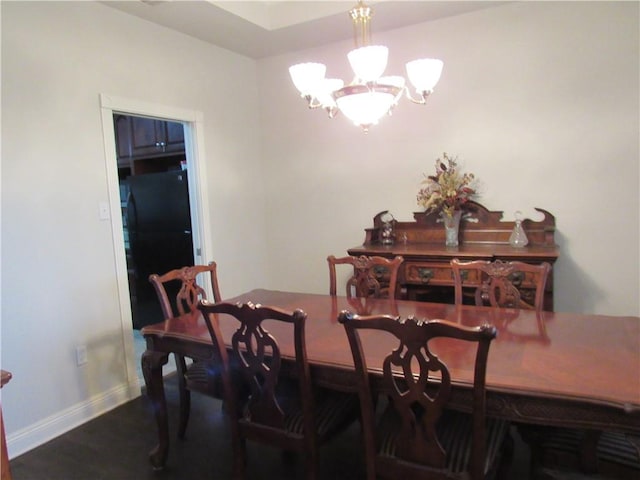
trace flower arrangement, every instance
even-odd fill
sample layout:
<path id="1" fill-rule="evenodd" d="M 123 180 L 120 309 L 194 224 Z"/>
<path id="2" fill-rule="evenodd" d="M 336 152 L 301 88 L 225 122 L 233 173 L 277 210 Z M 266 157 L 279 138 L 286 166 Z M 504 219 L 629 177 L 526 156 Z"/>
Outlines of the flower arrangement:
<path id="1" fill-rule="evenodd" d="M 457 158 L 452 158 L 445 152 L 442 159 L 438 158 L 435 163 L 436 171 L 436 175 L 426 175 L 422 183 L 424 186 L 418 191 L 417 198 L 417 203 L 421 206 L 425 208 L 427 212 L 436 211 L 442 211 L 447 217 L 452 217 L 455 210 L 461 210 L 465 203 L 477 192 L 472 186 L 475 179 L 473 173 L 461 173 L 458 169 Z"/>

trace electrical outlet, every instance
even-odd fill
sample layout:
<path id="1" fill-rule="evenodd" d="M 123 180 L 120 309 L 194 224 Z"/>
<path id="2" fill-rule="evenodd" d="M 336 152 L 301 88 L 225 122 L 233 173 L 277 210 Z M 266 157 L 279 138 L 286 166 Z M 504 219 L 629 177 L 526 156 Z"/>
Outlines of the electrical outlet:
<path id="1" fill-rule="evenodd" d="M 87 363 L 87 350 L 85 345 L 80 345 L 76 347 L 76 356 L 77 366 L 81 366 Z"/>

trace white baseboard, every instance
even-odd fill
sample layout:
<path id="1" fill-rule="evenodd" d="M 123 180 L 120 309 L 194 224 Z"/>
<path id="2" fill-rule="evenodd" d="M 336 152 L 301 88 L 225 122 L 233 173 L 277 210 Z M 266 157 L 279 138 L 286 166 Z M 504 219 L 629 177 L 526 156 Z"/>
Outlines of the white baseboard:
<path id="1" fill-rule="evenodd" d="M 30 426 L 15 432 L 7 436 L 7 447 L 10 460 L 59 436 L 66 432 L 83 424 L 141 395 L 137 378 L 130 383 L 121 385 L 93 397 L 85 401 L 60 412 Z"/>

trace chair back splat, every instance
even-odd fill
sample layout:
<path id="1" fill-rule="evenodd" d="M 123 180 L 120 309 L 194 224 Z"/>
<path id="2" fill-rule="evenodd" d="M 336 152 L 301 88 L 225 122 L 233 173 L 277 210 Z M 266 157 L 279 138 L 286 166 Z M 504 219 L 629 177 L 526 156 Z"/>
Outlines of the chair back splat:
<path id="1" fill-rule="evenodd" d="M 483 479 L 487 475 L 495 473 L 501 447 L 507 435 L 508 425 L 503 421 L 486 419 L 485 390 L 485 375 L 490 344 L 497 333 L 496 328 L 488 325 L 472 328 L 441 320 L 422 320 L 381 315 L 360 316 L 343 310 L 337 319 L 344 325 L 353 356 L 361 407 L 367 474 L 369 480 L 377 478 L 462 478 Z M 475 349 L 475 356 L 471 399 L 472 414 L 454 412 L 446 409 L 451 393 L 451 376 L 446 364 L 436 353 L 431 341 L 463 343 L 455 351 L 459 353 L 463 347 Z M 366 355 L 367 347 L 383 340 L 382 336 L 391 337 L 390 344 L 398 346 L 386 355 Z M 376 404 L 386 405 L 381 415 L 376 415 Z M 375 330 L 375 341 L 370 337 L 371 333 L 362 330 Z M 371 377 L 372 370 L 381 372 L 380 376 Z M 367 364 L 367 359 L 377 359 L 376 364 Z"/>
<path id="2" fill-rule="evenodd" d="M 234 457 L 234 478 L 243 478 L 246 459 L 246 439 L 304 454 L 307 478 L 315 478 L 318 460 L 318 446 L 340 432 L 357 418 L 358 398 L 353 394 L 326 391 L 312 386 L 306 349 L 305 332 L 306 313 L 299 309 L 289 312 L 279 308 L 251 304 L 210 303 L 202 301 L 199 305 L 212 339 L 216 355 L 222 359 L 224 394 L 231 426 Z M 278 324 L 282 344 L 293 345 L 295 360 L 291 371 L 284 372 L 285 366 L 279 342 L 264 326 L 265 321 Z M 235 356 L 241 375 L 236 379 L 231 380 L 229 355 Z M 223 337 L 221 324 L 231 325 L 230 347 Z M 237 393 L 243 382 L 248 386 L 250 394 L 246 401 Z M 285 330 L 292 337 L 282 341 Z"/>
<path id="3" fill-rule="evenodd" d="M 207 265 L 203 265 L 187 266 L 167 272 L 161 275 L 155 274 L 150 275 L 149 280 L 153 285 L 157 294 L 165 318 L 170 318 L 196 310 L 199 299 L 207 299 L 206 291 L 202 286 L 197 283 L 197 275 L 205 275 L 209 277 L 213 295 L 213 301 L 218 303 L 222 299 L 220 293 L 217 276 L 217 263 L 211 262 Z M 175 291 L 177 288 L 177 293 L 173 302 L 171 301 L 166 287 L 172 286 Z"/>
<path id="4" fill-rule="evenodd" d="M 495 307 L 512 308 L 520 308 L 542 310 L 544 302 L 544 294 L 547 280 L 552 266 L 546 262 L 535 265 L 517 261 L 508 262 L 497 260 L 492 262 L 481 260 L 463 262 L 457 259 L 452 259 L 450 263 L 453 270 L 455 294 L 455 304 L 463 304 L 464 289 L 468 287 L 472 289 L 474 302 L 478 306 L 486 305 Z"/>
<path id="5" fill-rule="evenodd" d="M 330 254 L 327 258 L 330 275 L 330 295 L 336 295 L 337 289 L 337 282 L 336 265 L 351 265 L 353 270 L 352 274 L 346 282 L 346 297 L 355 297 L 394 298 L 397 293 L 399 269 L 403 261 L 403 257 L 397 256 L 392 259 L 376 256 L 356 256 L 336 257 Z"/>

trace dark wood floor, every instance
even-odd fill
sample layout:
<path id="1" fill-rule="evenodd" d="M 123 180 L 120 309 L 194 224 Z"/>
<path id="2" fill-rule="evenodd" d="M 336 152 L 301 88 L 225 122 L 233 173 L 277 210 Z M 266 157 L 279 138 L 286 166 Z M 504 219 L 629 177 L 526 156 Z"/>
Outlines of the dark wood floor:
<path id="1" fill-rule="evenodd" d="M 231 470 L 231 452 L 227 429 L 218 401 L 196 394 L 192 395 L 192 415 L 185 441 L 176 438 L 177 394 L 175 377 L 166 380 L 167 399 L 170 416 L 171 447 L 167 467 L 162 471 L 152 471 L 146 455 L 154 445 L 157 437 L 150 403 L 145 395 L 113 410 L 31 451 L 11 460 L 10 464 L 14 480 L 173 480 L 229 479 Z M 364 478 L 358 426 L 353 426 L 333 443 L 321 449 L 319 479 L 355 479 Z M 278 450 L 249 444 L 247 478 L 253 480 L 303 478 L 301 462 L 286 463 Z M 514 480 L 528 479 L 528 454 L 523 444 L 516 440 L 516 453 L 510 476 Z"/>

